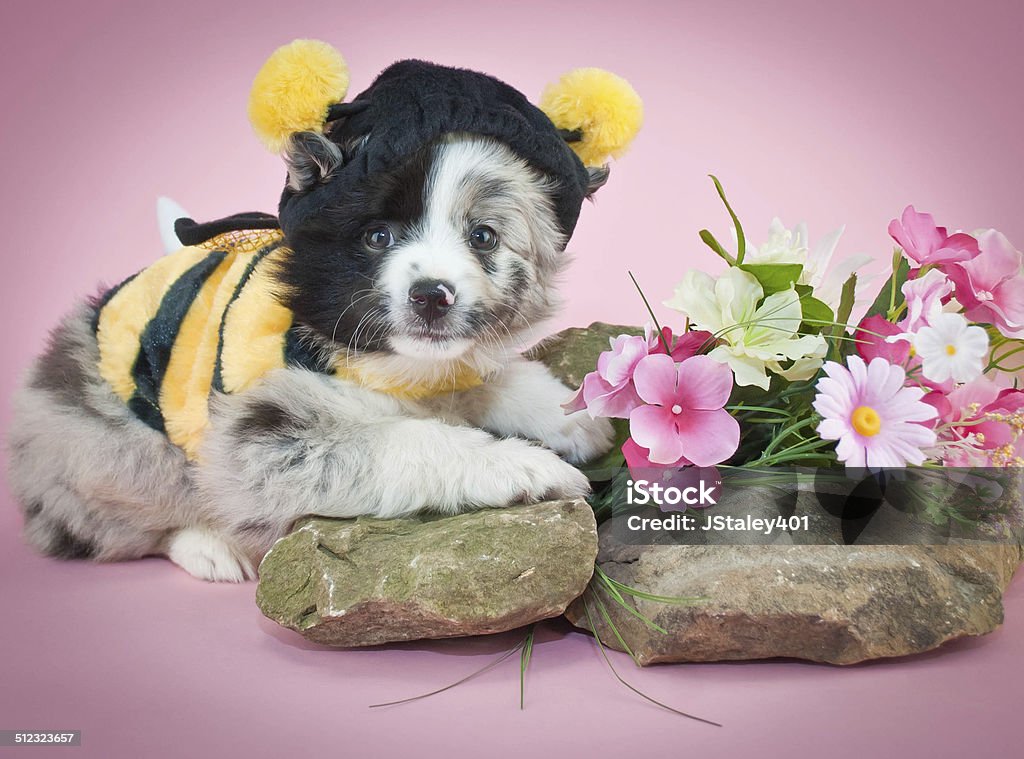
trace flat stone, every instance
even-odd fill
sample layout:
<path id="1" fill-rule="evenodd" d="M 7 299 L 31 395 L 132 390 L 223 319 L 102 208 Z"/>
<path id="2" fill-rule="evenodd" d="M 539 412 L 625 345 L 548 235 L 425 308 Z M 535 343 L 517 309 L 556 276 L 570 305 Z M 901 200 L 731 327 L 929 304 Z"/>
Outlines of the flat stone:
<path id="1" fill-rule="evenodd" d="M 584 599 L 604 645 L 624 649 L 604 618 L 605 611 L 641 664 L 788 657 L 840 664 L 925 652 L 958 637 L 987 634 L 1003 622 L 1002 593 L 1023 557 L 1018 540 L 970 545 L 842 545 L 841 523 L 810 503 L 802 493 L 794 514 L 808 516 L 810 531 L 730 538 L 731 545 L 714 533 L 698 533 L 667 543 L 652 535 L 648 546 L 622 543 L 608 522 L 601 526 L 598 564 L 609 577 L 648 594 L 678 598 L 703 597 L 705 601 L 684 607 L 624 595 L 623 601 L 666 631 L 656 631 L 612 599 L 597 576 L 591 582 L 590 591 L 570 606 L 565 615 L 576 625 L 590 630 Z M 566 384 L 577 387 L 615 335 L 642 333 L 638 328 L 597 322 L 584 329 L 568 329 L 541 343 L 530 356 L 545 362 Z M 780 506 L 763 493 L 740 493 L 711 510 L 720 515 L 772 517 Z M 872 530 L 883 536 L 903 515 L 890 511 L 877 517 L 864 533 L 865 542 L 872 542 Z"/>
<path id="2" fill-rule="evenodd" d="M 605 620 L 595 594 L 640 664 L 789 657 L 838 664 L 921 653 L 956 638 L 988 634 L 1003 622 L 1002 594 L 1023 556 L 1020 546 L 1011 544 L 911 546 L 777 545 L 625 545 L 619 542 L 603 524 L 598 564 L 609 577 L 650 594 L 675 598 L 702 597 L 704 601 L 684 607 L 625 596 L 637 611 L 667 632 L 658 632 L 625 610 L 606 593 L 595 576 L 585 597 L 600 638 L 609 647 L 624 649 Z M 592 628 L 582 598 L 565 613 L 571 622 L 588 630 Z"/>
<path id="3" fill-rule="evenodd" d="M 447 517 L 425 515 L 397 520 L 308 518 L 299 522 L 294 531 L 277 542 L 261 563 L 257 602 L 265 616 L 317 643 L 342 647 L 367 646 L 396 641 L 498 633 L 562 614 L 568 604 L 582 593 L 591 577 L 597 550 L 597 528 L 591 507 L 582 499 L 483 510 Z"/>

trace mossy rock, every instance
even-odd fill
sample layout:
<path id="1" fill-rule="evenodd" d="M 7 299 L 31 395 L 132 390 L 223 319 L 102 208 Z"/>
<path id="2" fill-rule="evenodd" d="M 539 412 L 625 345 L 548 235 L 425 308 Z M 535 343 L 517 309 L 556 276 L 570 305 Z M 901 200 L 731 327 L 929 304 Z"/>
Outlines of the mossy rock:
<path id="1" fill-rule="evenodd" d="M 597 529 L 592 510 L 582 499 L 483 510 L 450 517 L 426 516 L 392 520 L 307 518 L 298 523 L 295 530 L 277 543 L 262 561 L 256 602 L 267 617 L 317 643 L 341 647 L 365 646 L 397 641 L 497 633 L 559 615 L 589 584 L 597 551 Z"/>
<path id="2" fill-rule="evenodd" d="M 595 370 L 600 353 L 609 350 L 610 340 L 622 334 L 643 335 L 643 329 L 636 327 L 595 322 L 585 328 L 568 328 L 544 340 L 529 351 L 525 357 L 544 363 L 558 379 L 571 388 L 578 388 L 586 374 Z"/>

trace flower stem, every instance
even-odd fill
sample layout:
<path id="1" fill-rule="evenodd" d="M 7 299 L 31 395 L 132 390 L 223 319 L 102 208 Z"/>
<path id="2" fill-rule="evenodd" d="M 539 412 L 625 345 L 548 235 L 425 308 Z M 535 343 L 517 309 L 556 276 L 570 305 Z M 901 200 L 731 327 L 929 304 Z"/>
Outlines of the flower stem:
<path id="1" fill-rule="evenodd" d="M 890 280 L 890 296 L 888 313 L 891 314 L 895 307 L 896 291 L 897 286 L 896 277 L 896 273 L 899 267 L 900 262 L 902 258 L 903 252 L 900 248 L 895 248 L 893 253 L 892 262 L 892 270 L 893 274 Z"/>
<path id="2" fill-rule="evenodd" d="M 804 418 L 788 426 L 780 431 L 766 448 L 762 456 L 768 456 L 773 453 L 776 447 L 790 435 L 795 433 L 802 428 L 814 422 L 814 418 Z"/>
<path id="3" fill-rule="evenodd" d="M 660 339 L 665 349 L 667 355 L 671 355 L 671 347 L 666 338 L 650 304 L 632 272 L 627 272 L 638 292 L 654 324 Z"/>
<path id="4" fill-rule="evenodd" d="M 757 466 L 774 465 L 781 462 L 818 457 L 817 450 L 832 445 L 833 441 L 821 439 L 815 440 L 811 439 L 791 446 L 771 455 L 764 455 L 760 458 L 748 464 L 748 466 Z M 813 456 L 808 454 L 815 452 Z"/>

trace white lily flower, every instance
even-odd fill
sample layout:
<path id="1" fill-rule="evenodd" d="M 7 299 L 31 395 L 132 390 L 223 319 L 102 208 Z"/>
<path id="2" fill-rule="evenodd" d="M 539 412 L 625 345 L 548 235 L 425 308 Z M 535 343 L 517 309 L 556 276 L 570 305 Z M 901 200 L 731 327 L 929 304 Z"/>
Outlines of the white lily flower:
<path id="1" fill-rule="evenodd" d="M 845 225 L 819 239 L 816 245 L 810 246 L 806 224 L 801 223 L 788 230 L 779 218 L 775 217 L 771 222 L 767 241 L 760 246 L 747 246 L 744 263 L 757 264 L 800 264 L 804 267 L 797 284 L 811 286 L 814 296 L 836 311 L 840 302 L 843 285 L 852 273 L 872 260 L 870 256 L 864 255 L 851 256 L 839 261 L 833 266 L 832 261 L 838 242 L 845 230 Z M 858 291 L 864 282 L 858 278 Z"/>
<path id="2" fill-rule="evenodd" d="M 985 330 L 979 326 L 971 325 L 961 313 L 937 313 L 931 317 L 928 326 L 921 327 L 912 337 L 913 348 L 922 361 L 922 372 L 927 379 L 940 384 L 951 378 L 958 383 L 969 382 L 979 377 L 984 370 L 984 359 L 988 355 L 989 341 Z"/>
<path id="3" fill-rule="evenodd" d="M 753 385 L 767 390 L 770 382 L 769 370 L 790 380 L 809 379 L 819 368 L 827 350 L 827 342 L 819 335 L 799 335 L 797 331 L 802 320 L 802 312 L 799 296 L 793 288 L 770 295 L 758 306 L 764 295 L 762 287 L 753 275 L 732 266 L 721 276 L 716 279 L 703 272 L 690 270 L 665 305 L 688 315 L 693 327 L 711 332 L 722 342 L 708 354 L 714 359 L 731 367 L 738 386 Z"/>

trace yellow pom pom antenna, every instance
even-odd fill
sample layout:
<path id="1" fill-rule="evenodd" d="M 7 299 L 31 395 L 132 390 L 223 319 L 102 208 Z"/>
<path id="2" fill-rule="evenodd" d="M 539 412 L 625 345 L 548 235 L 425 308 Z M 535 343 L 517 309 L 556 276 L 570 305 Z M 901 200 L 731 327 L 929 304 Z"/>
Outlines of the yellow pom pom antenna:
<path id="1" fill-rule="evenodd" d="M 581 140 L 569 143 L 586 167 L 602 167 L 610 157 L 617 158 L 624 153 L 642 125 L 643 117 L 643 105 L 639 96 L 626 80 L 605 70 L 594 68 L 582 68 L 571 71 L 545 89 L 539 107 L 551 120 L 557 128 L 581 133 Z"/>
<path id="2" fill-rule="evenodd" d="M 322 132 L 329 107 L 344 100 L 349 82 L 347 65 L 338 51 L 327 43 L 316 40 L 296 40 L 277 49 L 260 69 L 252 85 L 248 108 L 250 121 L 259 139 L 273 152 L 281 152 L 291 134 L 301 131 Z"/>

